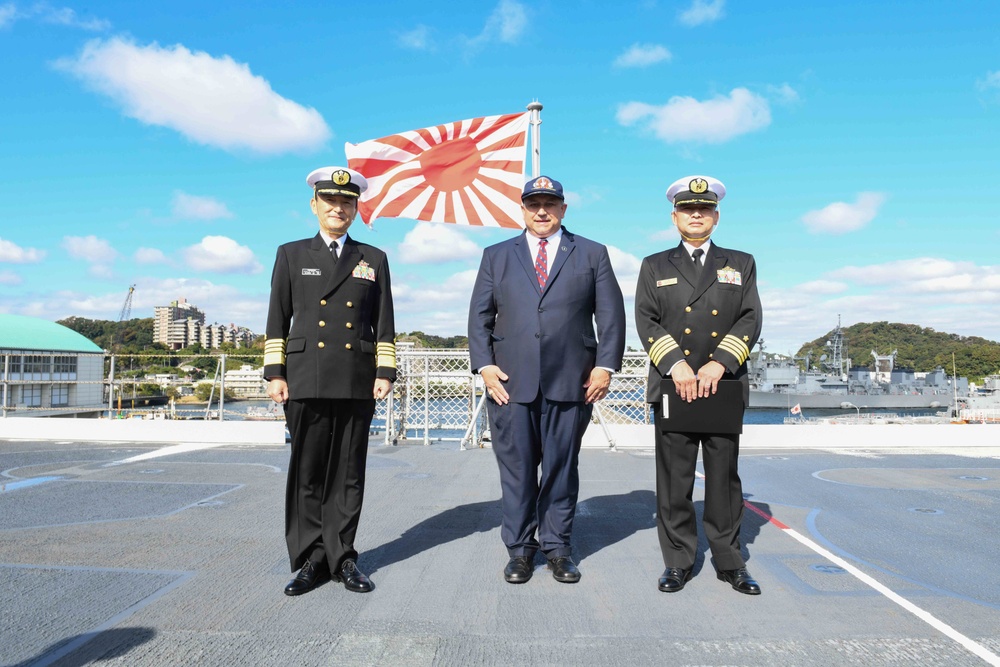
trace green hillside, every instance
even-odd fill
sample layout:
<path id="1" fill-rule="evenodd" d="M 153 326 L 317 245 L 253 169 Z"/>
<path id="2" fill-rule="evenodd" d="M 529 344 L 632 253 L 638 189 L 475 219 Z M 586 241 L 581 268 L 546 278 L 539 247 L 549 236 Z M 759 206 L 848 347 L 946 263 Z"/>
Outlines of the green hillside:
<path id="1" fill-rule="evenodd" d="M 919 372 L 930 371 L 940 366 L 951 376 L 953 354 L 957 376 L 967 376 L 971 382 L 980 382 L 984 375 L 1000 373 L 1000 343 L 977 337 L 967 337 L 941 332 L 911 324 L 883 322 L 859 323 L 842 329 L 846 342 L 845 356 L 851 358 L 853 365 L 873 368 L 872 349 L 881 355 L 886 355 L 897 349 L 896 366 L 909 368 Z M 828 354 L 825 344 L 834 335 L 832 330 L 827 334 L 803 345 L 796 356 L 803 357 L 810 352 L 812 360 L 818 360 L 821 354 Z"/>

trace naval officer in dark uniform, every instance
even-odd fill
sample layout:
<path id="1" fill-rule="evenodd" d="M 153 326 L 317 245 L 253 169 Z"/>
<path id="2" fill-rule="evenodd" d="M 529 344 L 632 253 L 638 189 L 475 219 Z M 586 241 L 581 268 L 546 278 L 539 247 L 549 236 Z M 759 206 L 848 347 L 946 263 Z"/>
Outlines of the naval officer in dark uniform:
<path id="1" fill-rule="evenodd" d="M 285 588 L 286 595 L 304 594 L 331 577 L 353 592 L 370 592 L 374 585 L 358 567 L 354 542 L 362 507 L 368 438 L 376 400 L 388 396 L 396 377 L 394 317 L 388 264 L 384 251 L 352 239 L 346 234 L 356 216 L 358 199 L 368 186 L 364 177 L 350 168 L 327 167 L 313 171 L 306 179 L 314 194 L 309 204 L 319 223 L 318 235 L 279 246 L 273 270 L 266 333 L 264 365 L 268 396 L 285 406 L 286 421 L 291 437 L 291 454 L 287 481 L 285 518 L 287 546 L 292 570 L 299 573 Z"/>
<path id="2" fill-rule="evenodd" d="M 679 592 L 691 576 L 697 545 L 696 515 L 692 499 L 699 445 L 702 449 L 705 478 L 705 504 L 703 525 L 719 577 L 739 592 L 752 595 L 760 594 L 760 586 L 748 572 L 741 554 L 740 527 L 743 514 L 743 494 L 738 471 L 739 435 L 734 433 L 701 433 L 661 432 L 661 379 L 671 377 L 681 398 L 691 402 L 715 393 L 720 378 L 739 379 L 743 384 L 741 412 L 750 400 L 746 361 L 759 336 L 762 322 L 754 258 L 749 254 L 720 247 L 709 240 L 719 221 L 718 204 L 727 193 L 722 182 L 708 176 L 688 176 L 673 183 L 666 193 L 673 206 L 672 219 L 683 241 L 675 248 L 646 257 L 641 264 L 635 299 L 636 324 L 640 339 L 650 358 L 647 400 L 654 405 L 658 535 L 666 568 L 657 585 L 662 592 Z"/>

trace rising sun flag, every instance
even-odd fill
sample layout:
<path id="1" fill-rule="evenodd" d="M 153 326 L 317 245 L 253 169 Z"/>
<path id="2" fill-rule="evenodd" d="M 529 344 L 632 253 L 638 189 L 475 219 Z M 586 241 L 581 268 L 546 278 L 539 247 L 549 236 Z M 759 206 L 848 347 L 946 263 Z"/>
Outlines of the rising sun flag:
<path id="1" fill-rule="evenodd" d="M 519 198 L 525 179 L 526 138 L 529 125 L 529 112 L 469 119 L 396 134 L 355 144 L 345 143 L 348 166 L 364 175 L 370 185 L 359 203 L 359 213 L 366 224 L 379 217 L 392 217 L 475 226 L 523 227 Z"/>

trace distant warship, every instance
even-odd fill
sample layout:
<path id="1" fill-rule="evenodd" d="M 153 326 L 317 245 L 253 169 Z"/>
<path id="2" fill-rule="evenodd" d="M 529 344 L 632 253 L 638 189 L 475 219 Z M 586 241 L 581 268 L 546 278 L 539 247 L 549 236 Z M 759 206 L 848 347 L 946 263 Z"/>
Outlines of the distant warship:
<path id="1" fill-rule="evenodd" d="M 895 367 L 896 351 L 886 355 L 871 351 L 875 361 L 875 370 L 860 366 L 853 366 L 846 354 L 846 340 L 839 321 L 830 339 L 826 344 L 827 352 L 820 357 L 818 367 L 812 365 L 810 357 L 796 358 L 765 353 L 764 341 L 759 341 L 759 351 L 749 359 L 750 408 L 775 408 L 790 409 L 797 405 L 801 408 L 886 409 L 933 409 L 947 407 L 953 403 L 956 396 L 968 396 L 969 384 L 966 377 L 950 378 L 942 368 L 919 374 L 910 369 Z M 799 362 L 804 362 L 805 370 L 799 368 Z"/>

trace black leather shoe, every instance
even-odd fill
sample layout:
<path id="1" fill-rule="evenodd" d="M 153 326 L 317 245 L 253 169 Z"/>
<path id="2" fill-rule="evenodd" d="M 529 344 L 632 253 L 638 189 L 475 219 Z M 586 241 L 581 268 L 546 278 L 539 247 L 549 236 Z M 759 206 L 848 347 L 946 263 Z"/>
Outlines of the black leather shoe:
<path id="1" fill-rule="evenodd" d="M 741 593 L 749 595 L 757 595 L 761 594 L 761 589 L 758 583 L 754 580 L 745 567 L 729 570 L 721 570 L 717 571 L 718 579 L 730 583 L 733 589 Z"/>
<path id="2" fill-rule="evenodd" d="M 525 556 L 512 556 L 504 570 L 504 578 L 506 582 L 513 584 L 520 584 L 525 583 L 532 577 L 533 571 L 533 560 Z"/>
<path id="3" fill-rule="evenodd" d="M 691 577 L 691 571 L 681 568 L 667 567 L 658 581 L 658 589 L 662 592 L 676 592 L 682 590 Z"/>
<path id="4" fill-rule="evenodd" d="M 284 589 L 285 594 L 291 596 L 301 595 L 310 591 L 326 581 L 328 578 L 328 569 L 324 566 L 318 566 L 307 560 L 293 580 L 288 583 Z"/>
<path id="5" fill-rule="evenodd" d="M 555 557 L 548 560 L 548 568 L 552 571 L 552 575 L 555 580 L 564 583 L 575 583 L 580 580 L 581 574 L 576 565 L 570 557 Z"/>
<path id="6" fill-rule="evenodd" d="M 354 560 L 347 559 L 343 562 L 337 572 L 332 575 L 333 580 L 339 583 L 343 583 L 345 588 L 349 591 L 363 593 L 373 591 L 374 585 L 368 577 L 358 569 Z"/>

